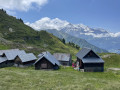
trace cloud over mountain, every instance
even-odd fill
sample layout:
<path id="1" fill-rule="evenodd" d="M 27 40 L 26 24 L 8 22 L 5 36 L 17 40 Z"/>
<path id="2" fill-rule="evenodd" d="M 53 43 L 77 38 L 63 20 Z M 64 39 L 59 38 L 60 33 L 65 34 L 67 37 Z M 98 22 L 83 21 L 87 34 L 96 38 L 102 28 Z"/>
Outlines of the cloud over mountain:
<path id="1" fill-rule="evenodd" d="M 120 37 L 120 32 L 115 33 L 107 32 L 106 30 L 97 28 L 91 28 L 85 25 L 81 24 L 72 24 L 64 20 L 61 20 L 57 18 L 53 19 L 47 18 L 49 17 L 45 17 L 43 18 L 42 18 L 39 20 L 33 23 L 28 23 L 30 22 L 25 23 L 25 24 L 30 26 L 36 30 L 42 30 L 51 29 L 55 29 L 59 31 L 64 29 L 67 34 L 69 32 L 73 33 L 71 32 L 75 33 L 76 32 L 78 34 L 92 36 L 97 38 L 106 37 Z"/>
<path id="2" fill-rule="evenodd" d="M 26 24 L 37 30 L 41 30 L 50 29 L 55 29 L 59 30 L 64 27 L 68 24 L 69 24 L 67 21 L 61 20 L 57 18 L 53 19 L 47 18 L 49 17 L 45 17 L 43 18 L 42 18 L 39 20 L 33 23 L 31 23 L 27 22 Z"/>
<path id="3" fill-rule="evenodd" d="M 47 0 L 0 0 L 0 8 L 2 8 L 9 11 L 14 10 L 24 11 L 28 11 L 29 9 L 39 7 L 39 8 L 44 5 L 49 1 Z M 34 5 L 32 4 L 36 4 L 36 6 Z"/>
<path id="4" fill-rule="evenodd" d="M 99 38 L 104 37 L 120 37 L 120 32 L 116 33 L 108 33 L 102 34 L 104 33 L 99 34 L 89 33 L 79 33 L 82 34 L 87 35 L 91 35 L 91 36 Z"/>

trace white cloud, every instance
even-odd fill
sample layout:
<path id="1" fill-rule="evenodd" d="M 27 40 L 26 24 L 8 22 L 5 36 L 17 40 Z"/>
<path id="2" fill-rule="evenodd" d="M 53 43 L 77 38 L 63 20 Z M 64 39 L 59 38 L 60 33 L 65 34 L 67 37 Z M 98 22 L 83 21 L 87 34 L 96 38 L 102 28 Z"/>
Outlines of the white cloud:
<path id="1" fill-rule="evenodd" d="M 102 34 L 104 33 L 99 34 L 89 33 L 81 33 L 79 34 L 90 35 L 97 38 L 108 37 L 120 37 L 120 32 L 116 33 L 108 33 Z"/>
<path id="2" fill-rule="evenodd" d="M 41 30 L 50 29 L 55 29 L 59 30 L 69 24 L 67 21 L 61 20 L 57 18 L 53 19 L 47 18 L 49 17 L 46 17 L 42 18 L 39 20 L 33 23 L 30 23 L 28 22 L 24 24 L 28 25 L 37 30 Z"/>
<path id="3" fill-rule="evenodd" d="M 69 25 L 70 23 L 64 20 L 61 20 L 57 18 L 53 19 L 47 18 L 49 17 L 46 17 L 42 18 L 39 20 L 33 23 L 26 22 L 25 24 L 35 29 L 36 30 L 42 30 L 51 29 L 62 30 L 60 29 L 68 27 L 67 31 L 71 32 L 72 29 L 75 33 L 76 31 L 79 32 L 77 31 L 82 30 L 84 31 L 80 31 L 80 34 L 86 35 L 90 35 L 97 38 L 108 37 L 120 37 L 120 32 L 116 33 L 112 33 L 108 32 L 103 29 L 95 29 L 97 30 L 101 32 L 101 33 L 98 34 L 94 32 L 95 31 L 89 28 L 89 27 L 82 24 L 72 24 L 69 28 Z"/>
<path id="4" fill-rule="evenodd" d="M 37 4 L 35 5 L 40 8 L 42 6 L 48 2 L 48 0 L 0 0 L 0 8 L 2 8 L 6 10 L 16 10 L 23 11 L 27 11 L 32 8 L 36 8 L 37 7 L 33 6 L 33 4 Z"/>
<path id="5" fill-rule="evenodd" d="M 111 33 L 109 34 L 113 37 L 120 37 L 120 32 L 116 32 L 118 33 Z"/>

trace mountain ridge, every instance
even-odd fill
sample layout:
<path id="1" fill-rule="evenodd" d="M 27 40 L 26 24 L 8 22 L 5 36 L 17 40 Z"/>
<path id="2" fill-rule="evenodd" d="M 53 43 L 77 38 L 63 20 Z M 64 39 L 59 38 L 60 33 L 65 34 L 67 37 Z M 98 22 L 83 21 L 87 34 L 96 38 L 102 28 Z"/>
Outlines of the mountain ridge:
<path id="1" fill-rule="evenodd" d="M 64 38 L 66 41 L 67 42 L 72 42 L 78 45 L 82 48 L 85 47 L 93 49 L 95 52 L 100 52 L 98 53 L 104 52 L 108 52 L 106 50 L 99 48 L 87 42 L 86 40 L 75 37 L 63 32 L 55 30 L 54 28 L 53 30 L 51 29 L 47 30 L 46 31 L 50 33 L 51 33 L 59 38 L 62 38 L 60 39 Z"/>
<path id="2" fill-rule="evenodd" d="M 84 39 L 91 44 L 92 44 L 100 48 L 102 48 L 108 50 L 110 52 L 116 52 L 116 53 L 118 52 L 120 48 L 119 49 L 120 43 L 120 32 L 114 33 L 109 32 L 106 30 L 99 28 L 92 28 L 83 24 L 73 24 L 68 22 L 64 20 L 61 20 L 57 18 L 58 19 L 54 18 L 56 19 L 51 19 L 47 17 L 43 18 L 33 23 L 25 23 L 30 26 L 36 30 L 43 30 L 44 27 L 44 30 L 51 29 L 56 29 L 56 30 L 64 32 L 75 37 Z"/>

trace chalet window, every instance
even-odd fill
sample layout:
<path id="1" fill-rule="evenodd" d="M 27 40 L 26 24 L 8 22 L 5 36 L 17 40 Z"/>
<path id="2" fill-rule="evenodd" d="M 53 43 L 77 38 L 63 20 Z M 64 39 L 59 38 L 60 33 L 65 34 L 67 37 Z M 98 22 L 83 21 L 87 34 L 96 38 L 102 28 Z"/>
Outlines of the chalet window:
<path id="1" fill-rule="evenodd" d="M 48 64 L 45 63 L 41 64 L 41 68 L 44 69 L 48 68 L 47 67 L 47 65 Z"/>

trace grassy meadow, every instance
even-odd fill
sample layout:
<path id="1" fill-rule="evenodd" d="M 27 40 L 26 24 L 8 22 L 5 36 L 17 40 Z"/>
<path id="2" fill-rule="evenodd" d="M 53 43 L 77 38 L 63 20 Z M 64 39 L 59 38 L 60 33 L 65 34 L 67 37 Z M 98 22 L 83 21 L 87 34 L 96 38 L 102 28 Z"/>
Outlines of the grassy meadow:
<path id="1" fill-rule="evenodd" d="M 34 67 L 20 68 L 13 67 L 1 68 L 0 71 L 0 90 L 120 90 L 120 71 L 116 71 L 108 70 L 108 68 L 120 68 L 120 55 L 115 54 L 113 55 L 112 55 L 108 58 L 104 58 L 105 62 L 105 72 L 80 72 L 75 70 L 71 67 L 60 67 L 60 69 L 55 71 L 48 71 L 38 70 L 34 70 Z M 75 60 L 75 57 L 74 58 Z"/>

